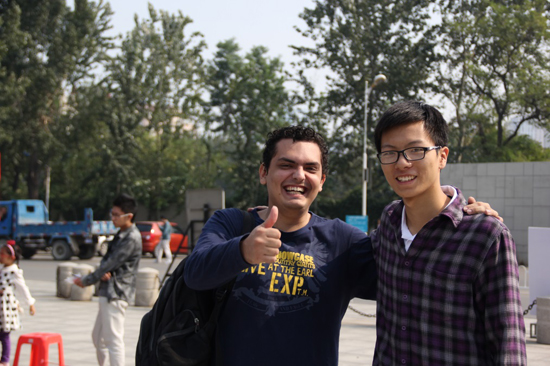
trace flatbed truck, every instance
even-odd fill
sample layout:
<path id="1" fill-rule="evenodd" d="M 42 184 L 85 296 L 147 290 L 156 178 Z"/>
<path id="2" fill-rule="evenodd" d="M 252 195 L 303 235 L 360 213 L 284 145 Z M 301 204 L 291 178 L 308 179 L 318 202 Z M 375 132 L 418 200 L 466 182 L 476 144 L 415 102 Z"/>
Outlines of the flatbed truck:
<path id="1" fill-rule="evenodd" d="M 114 227 L 112 221 L 94 221 L 92 208 L 84 209 L 84 221 L 69 221 L 55 222 L 49 221 L 49 213 L 43 201 L 39 200 L 11 200 L 9 201 L 0 201 L 0 240 L 13 239 L 21 247 L 23 258 L 30 259 L 39 250 L 51 251 L 53 258 L 57 260 L 67 260 L 76 255 L 81 259 L 88 259 L 94 256 L 98 251 L 98 237 L 114 235 L 118 229 Z"/>

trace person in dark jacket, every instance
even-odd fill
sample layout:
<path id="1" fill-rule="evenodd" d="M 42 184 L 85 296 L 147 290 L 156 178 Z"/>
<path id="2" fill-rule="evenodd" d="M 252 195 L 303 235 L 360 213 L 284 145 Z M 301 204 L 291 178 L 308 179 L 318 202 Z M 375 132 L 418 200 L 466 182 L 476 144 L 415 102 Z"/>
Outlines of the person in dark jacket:
<path id="1" fill-rule="evenodd" d="M 124 193 L 115 199 L 110 215 L 115 227 L 120 229 L 108 246 L 107 253 L 102 259 L 98 268 L 90 274 L 81 278 L 75 278 L 74 283 L 81 287 L 89 286 L 99 282 L 99 310 L 92 334 L 93 341 L 96 351 L 99 365 L 124 366 L 125 361 L 124 332 L 124 321 L 126 308 L 135 301 L 136 276 L 142 251 L 142 242 L 140 233 L 133 222 L 138 207 L 134 198 Z"/>

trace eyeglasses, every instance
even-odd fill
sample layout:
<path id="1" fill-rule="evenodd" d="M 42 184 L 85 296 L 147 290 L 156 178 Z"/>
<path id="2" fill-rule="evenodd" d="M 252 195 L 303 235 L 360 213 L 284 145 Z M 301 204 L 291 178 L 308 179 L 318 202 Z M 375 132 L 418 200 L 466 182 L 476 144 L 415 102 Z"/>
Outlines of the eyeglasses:
<path id="1" fill-rule="evenodd" d="M 125 217 L 130 215 L 132 213 L 120 214 L 115 214 L 111 212 L 110 213 L 111 218 L 120 218 Z"/>
<path id="2" fill-rule="evenodd" d="M 376 154 L 381 164 L 387 165 L 396 163 L 399 159 L 399 155 L 402 154 L 404 158 L 408 161 L 416 161 L 424 159 L 425 155 L 427 151 L 436 150 L 440 149 L 442 146 L 434 146 L 430 147 L 413 147 L 398 151 L 386 151 Z"/>

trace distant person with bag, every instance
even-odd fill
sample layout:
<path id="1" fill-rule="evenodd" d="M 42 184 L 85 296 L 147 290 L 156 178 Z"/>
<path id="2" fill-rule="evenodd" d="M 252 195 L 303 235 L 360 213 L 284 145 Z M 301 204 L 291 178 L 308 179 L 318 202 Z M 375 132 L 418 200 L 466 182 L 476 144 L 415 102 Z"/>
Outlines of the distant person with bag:
<path id="1" fill-rule="evenodd" d="M 156 247 L 155 246 L 154 253 L 156 258 L 155 262 L 162 262 L 163 252 L 166 258 L 166 263 L 172 263 L 172 255 L 170 247 L 172 228 L 170 221 L 165 217 L 161 215 L 161 219 L 164 223 L 161 229 L 162 235 L 160 240 Z"/>
<path id="2" fill-rule="evenodd" d="M 23 277 L 23 272 L 18 265 L 21 255 L 20 247 L 15 246 L 15 240 L 8 240 L 7 243 L 0 248 L 0 262 L 3 266 L 0 272 L 0 290 L 1 294 L 0 315 L 0 341 L 2 345 L 2 355 L 0 361 L 0 366 L 8 366 L 9 364 L 11 346 L 10 335 L 11 331 L 18 330 L 21 328 L 19 311 L 22 305 L 29 308 L 30 315 L 35 315 L 35 299 L 32 297 Z"/>
<path id="3" fill-rule="evenodd" d="M 124 366 L 125 362 L 124 327 L 125 312 L 129 304 L 134 302 L 136 286 L 136 276 L 142 252 L 141 234 L 133 222 L 137 211 L 137 204 L 134 198 L 123 193 L 114 200 L 111 215 L 114 226 L 120 229 L 108 246 L 107 252 L 102 259 L 98 268 L 90 274 L 81 278 L 75 278 L 74 283 L 81 287 L 89 286 L 99 282 L 99 310 L 92 334 L 93 343 L 96 348 L 97 358 L 100 366 Z"/>

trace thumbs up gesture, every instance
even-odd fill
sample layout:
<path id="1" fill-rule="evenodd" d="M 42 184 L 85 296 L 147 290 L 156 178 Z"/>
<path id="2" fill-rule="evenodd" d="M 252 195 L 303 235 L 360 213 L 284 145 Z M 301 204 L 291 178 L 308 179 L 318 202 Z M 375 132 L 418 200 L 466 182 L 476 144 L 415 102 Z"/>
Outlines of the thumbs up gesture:
<path id="1" fill-rule="evenodd" d="M 278 216 L 278 208 L 274 205 L 270 211 L 268 216 L 264 223 L 258 226 L 250 233 L 248 237 L 241 242 L 241 252 L 246 262 L 250 264 L 269 263 L 275 263 L 281 244 L 280 238 L 281 234 L 279 230 L 273 227 L 277 220 Z"/>

